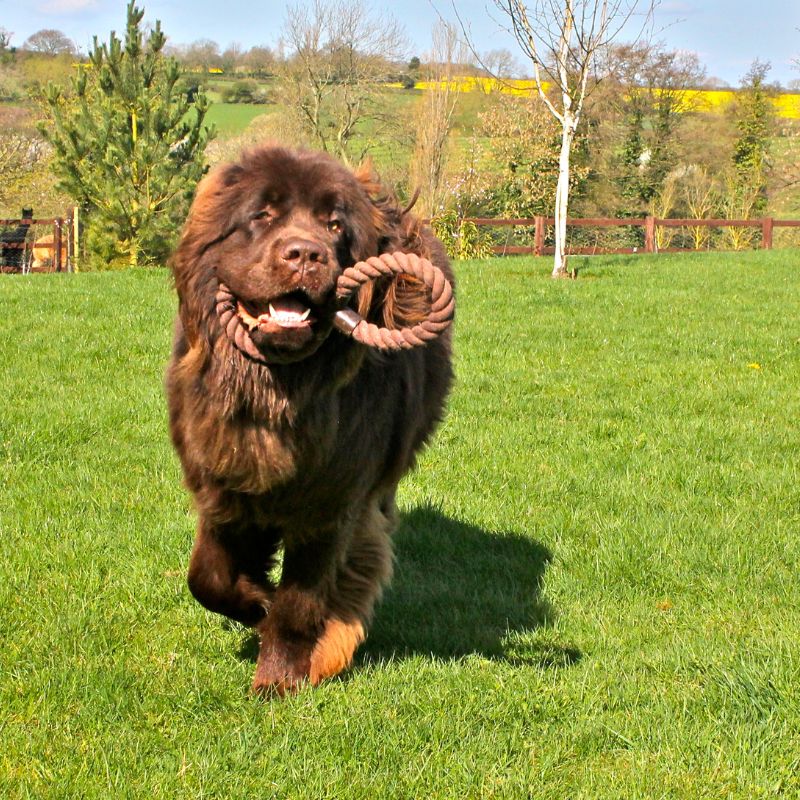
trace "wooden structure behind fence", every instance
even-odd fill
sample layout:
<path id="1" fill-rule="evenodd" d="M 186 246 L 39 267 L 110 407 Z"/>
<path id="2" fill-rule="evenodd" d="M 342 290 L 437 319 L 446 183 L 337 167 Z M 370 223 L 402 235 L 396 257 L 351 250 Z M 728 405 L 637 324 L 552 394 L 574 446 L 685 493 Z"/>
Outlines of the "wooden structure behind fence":
<path id="1" fill-rule="evenodd" d="M 771 218 L 747 219 L 671 219 L 649 216 L 642 218 L 568 218 L 567 227 L 594 228 L 635 227 L 644 228 L 644 247 L 605 248 L 598 246 L 567 248 L 567 254 L 621 254 L 671 252 L 694 252 L 687 248 L 658 248 L 656 233 L 657 227 L 672 228 L 748 228 L 761 229 L 761 249 L 773 249 L 773 230 L 778 227 L 800 228 L 800 220 L 783 220 Z M 495 254 L 531 254 L 539 256 L 554 253 L 554 248 L 545 244 L 546 228 L 554 225 L 554 218 L 540 215 L 532 218 L 499 219 L 487 218 L 466 218 L 464 222 L 471 222 L 480 227 L 534 227 L 532 245 L 498 245 L 492 248 Z"/>
<path id="2" fill-rule="evenodd" d="M 20 226 L 25 225 L 29 226 L 29 230 L 37 227 L 50 229 L 53 233 L 37 237 L 29 233 L 22 241 L 3 241 L 0 245 L 0 272 L 57 272 L 72 271 L 74 263 L 74 252 L 72 232 L 74 222 L 73 217 L 74 210 L 71 209 L 68 217 L 48 218 L 0 219 L 0 227 Z M 22 249 L 23 254 L 19 267 L 9 268 L 3 258 L 4 252 Z M 50 253 L 50 258 L 41 258 L 42 253 Z"/>

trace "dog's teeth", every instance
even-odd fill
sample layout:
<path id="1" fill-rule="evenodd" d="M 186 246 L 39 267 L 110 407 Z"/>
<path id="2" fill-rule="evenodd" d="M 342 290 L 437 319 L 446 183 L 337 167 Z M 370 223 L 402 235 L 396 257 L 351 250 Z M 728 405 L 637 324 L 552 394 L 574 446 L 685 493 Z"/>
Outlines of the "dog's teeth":
<path id="1" fill-rule="evenodd" d="M 311 310 L 309 307 L 302 315 L 300 319 L 304 321 L 305 320 L 309 317 Z"/>
<path id="2" fill-rule="evenodd" d="M 271 316 L 274 317 L 278 316 L 276 311 L 274 308 L 272 303 L 270 303 L 269 306 L 269 311 Z"/>

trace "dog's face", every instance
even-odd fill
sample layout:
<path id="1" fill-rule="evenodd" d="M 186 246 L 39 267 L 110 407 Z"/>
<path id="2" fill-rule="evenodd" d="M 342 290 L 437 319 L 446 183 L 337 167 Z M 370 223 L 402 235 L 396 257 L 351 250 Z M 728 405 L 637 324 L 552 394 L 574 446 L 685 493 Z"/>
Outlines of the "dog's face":
<path id="1" fill-rule="evenodd" d="M 229 290 L 243 331 L 237 335 L 247 337 L 267 363 L 284 363 L 303 359 L 314 353 L 332 330 L 333 317 L 339 306 L 336 297 L 336 283 L 344 268 L 376 252 L 375 209 L 357 177 L 334 160 L 316 153 L 297 153 L 278 148 L 268 148 L 246 155 L 240 162 L 220 168 L 201 182 L 181 243 L 173 262 L 179 294 L 185 304 L 198 300 L 201 308 L 210 308 L 209 299 L 222 285 Z M 226 336 L 232 328 L 211 315 L 206 319 L 209 327 Z"/>

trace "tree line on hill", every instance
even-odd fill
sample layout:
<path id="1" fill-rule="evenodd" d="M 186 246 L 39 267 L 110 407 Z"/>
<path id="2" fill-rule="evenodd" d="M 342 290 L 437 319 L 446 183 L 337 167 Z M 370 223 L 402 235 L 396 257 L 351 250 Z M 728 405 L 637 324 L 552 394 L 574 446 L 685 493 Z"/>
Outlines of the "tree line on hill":
<path id="1" fill-rule="evenodd" d="M 451 26 L 438 24 L 429 54 L 409 59 L 401 25 L 360 2 L 319 0 L 289 10 L 279 48 L 220 49 L 209 40 L 171 49 L 159 25 L 144 26 L 143 11 L 130 1 L 124 38 L 111 37 L 82 56 L 58 31 L 40 31 L 15 50 L 8 33 L 0 32 L 0 95 L 14 96 L 2 87 L 17 86 L 39 112 L 38 128 L 31 114 L 14 105 L 0 106 L 0 204 L 8 211 L 18 204 L 78 203 L 87 222 L 87 260 L 95 265 L 164 263 L 195 186 L 208 162 L 234 155 L 238 148 L 265 137 L 316 147 L 354 164 L 373 154 L 387 182 L 408 198 L 419 188 L 418 212 L 430 217 L 455 256 L 485 255 L 495 241 L 464 220 L 472 216 L 525 217 L 551 213 L 558 166 L 559 130 L 542 105 L 486 83 L 485 94 L 469 96 L 455 90 L 453 81 L 474 61 Z M 782 188 L 800 180 L 791 166 L 776 161 L 771 150 L 776 130 L 768 63 L 754 62 L 726 114 L 710 115 L 687 108 L 688 91 L 709 83 L 698 57 L 651 42 L 610 46 L 592 74 L 594 92 L 576 131 L 570 185 L 574 216 L 757 216 L 765 213 Z M 215 64 L 232 71 L 249 70 L 270 80 L 228 89 L 280 104 L 281 112 L 260 116 L 242 136 L 230 141 L 216 141 L 204 118 L 209 105 L 202 75 Z M 509 51 L 493 51 L 468 67 L 473 74 L 506 77 L 520 70 Z M 431 88 L 398 106 L 398 91 L 384 88 L 389 79 L 410 85 L 424 78 Z M 734 248 L 752 245 L 749 229 L 725 232 Z M 709 245 L 708 228 L 684 233 L 697 248 Z M 675 232 L 659 231 L 663 248 Z M 54 193 L 50 170 L 60 179 Z M 92 68 L 74 66 L 87 60 Z"/>
<path id="2" fill-rule="evenodd" d="M 88 54 L 59 29 L 42 29 L 29 36 L 19 47 L 12 44 L 14 34 L 0 27 L 0 66 L 5 67 L 5 79 L 0 84 L 0 100 L 21 99 L 30 91 L 52 79 L 68 80 L 77 63 L 88 62 Z M 234 41 L 223 48 L 213 39 L 199 39 L 187 44 L 166 42 L 162 52 L 164 56 L 174 58 L 186 74 L 188 85 L 200 85 L 212 77 L 264 79 L 275 78 L 296 55 L 282 38 L 276 46 L 258 45 L 246 48 Z M 399 83 L 411 89 L 417 81 L 428 79 L 430 71 L 417 55 L 407 58 L 399 54 L 394 58 L 384 53 L 380 70 L 376 71 L 375 80 L 384 83 Z M 478 75 L 497 74 L 513 78 L 521 69 L 509 50 L 499 49 L 484 53 L 479 62 L 468 60 L 458 65 L 458 75 Z M 265 95 L 252 97 L 246 92 L 225 102 L 269 102 Z M 149 34 L 149 27 L 145 25 L 142 33 Z M 8 80 L 16 72 L 17 81 Z"/>

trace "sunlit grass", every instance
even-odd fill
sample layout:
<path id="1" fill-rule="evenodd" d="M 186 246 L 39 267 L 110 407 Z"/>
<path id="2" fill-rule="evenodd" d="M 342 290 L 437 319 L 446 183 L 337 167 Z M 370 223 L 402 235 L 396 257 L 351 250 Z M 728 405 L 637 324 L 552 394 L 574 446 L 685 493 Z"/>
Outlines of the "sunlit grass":
<path id="1" fill-rule="evenodd" d="M 800 280 L 797 251 L 762 253 L 589 259 L 575 281 L 551 282 L 548 261 L 496 260 L 458 265 L 457 384 L 446 421 L 416 472 L 403 482 L 396 576 L 354 669 L 343 678 L 283 702 L 263 703 L 246 694 L 253 666 L 251 637 L 195 604 L 183 582 L 194 522 L 167 436 L 162 383 L 175 301 L 165 272 L 1 277 L 0 339 L 0 642 L 0 796 L 12 798 L 485 798 L 744 798 L 800 795 L 800 428 Z"/>

